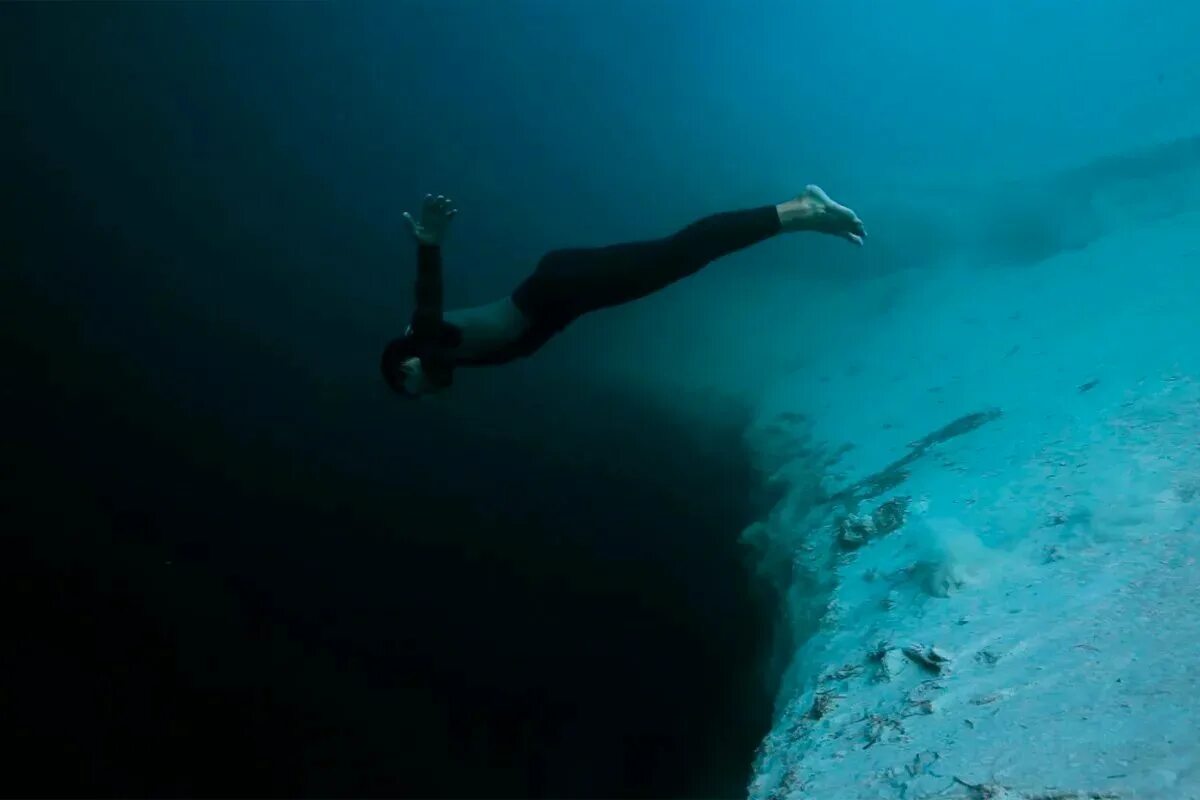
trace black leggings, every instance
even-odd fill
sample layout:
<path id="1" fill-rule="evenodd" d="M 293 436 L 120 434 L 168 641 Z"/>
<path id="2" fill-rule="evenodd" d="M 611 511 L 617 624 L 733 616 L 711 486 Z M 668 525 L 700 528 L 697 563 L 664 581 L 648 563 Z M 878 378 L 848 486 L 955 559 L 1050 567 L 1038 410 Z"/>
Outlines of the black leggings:
<path id="1" fill-rule="evenodd" d="M 624 303 L 643 297 L 698 271 L 710 262 L 769 238 L 780 232 L 780 222 L 774 205 L 747 210 L 721 213 L 705 217 L 666 238 L 594 248 L 554 250 L 542 257 L 534 273 L 513 292 L 513 301 L 535 328 L 551 335 L 576 318 L 591 311 Z"/>
<path id="2" fill-rule="evenodd" d="M 478 354 L 466 361 L 453 352 L 463 332 L 443 319 L 441 254 L 438 246 L 425 245 L 418 247 L 417 306 L 412 322 L 412 335 L 390 345 L 389 358 L 397 363 L 412 355 L 420 356 L 427 372 L 448 375 L 454 366 L 498 364 L 532 354 L 573 320 L 588 312 L 641 298 L 700 270 L 710 262 L 776 235 L 781 227 L 774 205 L 747 210 L 721 213 L 706 217 L 663 239 L 592 248 L 556 250 L 545 254 L 532 275 L 513 292 L 512 300 L 530 324 L 517 339 L 489 353 Z"/>

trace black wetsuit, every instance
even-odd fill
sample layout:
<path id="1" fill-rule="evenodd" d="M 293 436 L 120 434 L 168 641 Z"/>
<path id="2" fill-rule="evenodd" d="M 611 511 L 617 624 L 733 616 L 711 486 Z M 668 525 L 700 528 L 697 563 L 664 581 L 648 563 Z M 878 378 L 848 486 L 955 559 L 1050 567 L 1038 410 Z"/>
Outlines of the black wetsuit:
<path id="1" fill-rule="evenodd" d="M 424 371 L 447 383 L 454 367 L 499 364 L 532 354 L 572 321 L 589 312 L 639 299 L 694 273 L 719 258 L 774 236 L 782 227 L 774 205 L 707 216 L 664 238 L 595 248 L 553 250 L 542 257 L 532 275 L 522 282 L 508 299 L 483 308 L 445 314 L 443 310 L 441 253 L 439 247 L 423 245 L 418 247 L 417 304 L 408 335 L 393 344 L 397 352 L 420 357 Z M 487 336 L 473 336 L 474 331 L 487 329 Z"/>

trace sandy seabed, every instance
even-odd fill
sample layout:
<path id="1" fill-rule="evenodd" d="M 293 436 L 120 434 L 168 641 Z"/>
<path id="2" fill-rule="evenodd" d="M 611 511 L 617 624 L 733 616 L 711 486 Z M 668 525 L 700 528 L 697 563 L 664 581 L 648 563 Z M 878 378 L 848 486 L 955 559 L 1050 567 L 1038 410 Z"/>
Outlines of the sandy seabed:
<path id="1" fill-rule="evenodd" d="M 779 699 L 775 725 L 760 747 L 748 793 L 753 798 L 1200 798 L 1200 341 L 1200 214 L 1192 213 L 1116 231 L 1086 247 L 1028 267 L 999 269 L 959 263 L 910 280 L 889 312 L 860 322 L 847 288 L 844 344 L 764 397 L 751 443 L 766 451 L 773 479 L 792 490 L 746 535 L 793 559 L 792 580 L 816 592 L 821 625 L 796 652 Z M 823 474 L 819 488 L 797 476 Z M 814 615 L 798 601 L 792 617 Z"/>

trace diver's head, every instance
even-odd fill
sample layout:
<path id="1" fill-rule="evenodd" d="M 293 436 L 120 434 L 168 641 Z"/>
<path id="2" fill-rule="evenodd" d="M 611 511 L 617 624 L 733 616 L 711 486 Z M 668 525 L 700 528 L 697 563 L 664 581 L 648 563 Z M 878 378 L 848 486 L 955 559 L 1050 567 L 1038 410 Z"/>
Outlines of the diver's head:
<path id="1" fill-rule="evenodd" d="M 388 386 L 397 394 L 410 397 L 418 395 L 416 375 L 420 370 L 420 361 L 416 354 L 416 349 L 408 336 L 390 341 L 382 354 L 380 366 L 383 377 Z"/>
<path id="2" fill-rule="evenodd" d="M 408 397 L 415 397 L 441 391 L 451 385 L 452 377 L 449 370 L 428 370 L 423 363 L 411 338 L 407 336 L 392 341 L 386 346 L 381 359 L 381 372 L 389 387 L 397 394 Z"/>

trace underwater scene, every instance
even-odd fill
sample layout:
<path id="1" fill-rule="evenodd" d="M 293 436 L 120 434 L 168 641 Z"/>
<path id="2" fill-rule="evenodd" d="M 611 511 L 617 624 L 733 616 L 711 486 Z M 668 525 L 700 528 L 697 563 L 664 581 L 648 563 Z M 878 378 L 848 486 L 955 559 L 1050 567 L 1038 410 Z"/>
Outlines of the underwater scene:
<path id="1" fill-rule="evenodd" d="M 0 230 L 6 416 L 3 543 L 5 632 L 0 671 L 4 795 L 27 797 L 641 797 L 824 800 L 1200 798 L 1200 75 L 1200 5 L 1178 1 L 936 0 L 867 4 L 714 0 L 403 0 L 399 2 L 14 3 L 0 6 L 0 148 L 6 200 Z"/>

